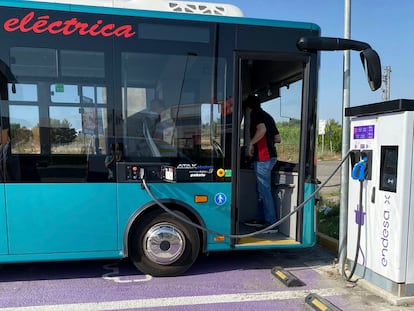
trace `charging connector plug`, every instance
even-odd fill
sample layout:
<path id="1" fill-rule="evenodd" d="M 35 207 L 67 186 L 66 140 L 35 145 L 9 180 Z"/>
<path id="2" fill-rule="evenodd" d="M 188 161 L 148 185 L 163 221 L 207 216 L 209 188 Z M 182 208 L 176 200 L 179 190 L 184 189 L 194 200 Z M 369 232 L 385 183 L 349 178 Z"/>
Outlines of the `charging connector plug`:
<path id="1" fill-rule="evenodd" d="M 139 176 L 138 176 L 140 180 L 144 179 L 145 175 L 145 170 L 142 166 L 139 170 Z"/>
<path id="2" fill-rule="evenodd" d="M 354 180 L 364 181 L 366 177 L 366 164 L 368 160 L 369 159 L 365 156 L 362 160 L 355 164 L 352 170 L 352 171 L 351 175 Z"/>

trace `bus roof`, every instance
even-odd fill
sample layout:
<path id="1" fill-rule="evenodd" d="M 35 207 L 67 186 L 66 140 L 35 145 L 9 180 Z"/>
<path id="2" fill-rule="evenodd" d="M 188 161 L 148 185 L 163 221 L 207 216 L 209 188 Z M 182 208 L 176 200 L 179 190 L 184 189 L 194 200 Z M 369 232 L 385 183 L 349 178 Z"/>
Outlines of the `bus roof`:
<path id="1" fill-rule="evenodd" d="M 184 12 L 176 10 L 161 10 L 150 5 L 142 6 L 138 9 L 136 5 L 131 4 L 139 0 L 78 0 L 67 2 L 67 0 L 20 0 L 6 1 L 0 0 L 0 7 L 13 7 L 22 8 L 45 9 L 61 11 L 92 13 L 116 15 L 133 16 L 181 20 L 212 22 L 262 26 L 307 29 L 320 31 L 319 26 L 313 23 L 262 19 L 243 17 L 240 9 L 234 6 L 209 3 L 211 5 L 217 5 L 224 6 L 226 12 L 233 12 L 234 14 L 230 16 L 198 12 L 187 12 L 190 10 L 183 10 L 190 14 L 183 14 Z M 195 4 L 200 5 L 205 3 L 174 1 L 164 0 L 170 5 L 171 3 L 180 4 Z M 124 7 L 115 7 L 108 2 L 113 3 L 124 4 Z M 155 0 L 148 0 L 149 3 Z M 128 7 L 125 3 L 129 3 Z M 235 14 L 238 10 L 239 13 Z"/>
<path id="2" fill-rule="evenodd" d="M 46 2 L 83 5 L 103 7 L 108 7 L 132 9 L 173 12 L 184 13 L 206 14 L 224 16 L 243 16 L 242 11 L 237 7 L 232 5 L 215 3 L 204 3 L 185 1 L 163 0 L 88 0 L 27 0 L 29 1 Z"/>

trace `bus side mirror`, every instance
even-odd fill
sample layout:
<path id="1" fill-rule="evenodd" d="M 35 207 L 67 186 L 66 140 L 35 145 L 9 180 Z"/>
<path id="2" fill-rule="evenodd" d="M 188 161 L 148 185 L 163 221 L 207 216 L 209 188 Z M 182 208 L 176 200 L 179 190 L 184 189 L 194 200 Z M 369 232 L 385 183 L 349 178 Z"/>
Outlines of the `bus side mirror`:
<path id="1" fill-rule="evenodd" d="M 367 43 L 348 39 L 324 37 L 301 37 L 296 44 L 300 51 L 322 51 L 353 50 L 360 51 L 360 57 L 366 73 L 369 85 L 372 91 L 374 91 L 380 88 L 382 82 L 381 65 L 379 56 Z"/>
<path id="2" fill-rule="evenodd" d="M 381 86 L 382 80 L 381 65 L 379 56 L 375 50 L 369 48 L 361 51 L 360 56 L 362 64 L 366 73 L 367 79 L 370 87 L 372 91 L 378 90 Z"/>

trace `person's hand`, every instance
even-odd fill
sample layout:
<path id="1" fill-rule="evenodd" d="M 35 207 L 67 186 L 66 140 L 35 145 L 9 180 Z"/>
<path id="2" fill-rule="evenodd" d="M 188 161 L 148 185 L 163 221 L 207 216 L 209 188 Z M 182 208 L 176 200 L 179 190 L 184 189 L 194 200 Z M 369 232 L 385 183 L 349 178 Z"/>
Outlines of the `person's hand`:
<path id="1" fill-rule="evenodd" d="M 251 158 L 252 157 L 254 156 L 254 146 L 251 144 L 249 144 L 248 149 L 248 154 Z"/>

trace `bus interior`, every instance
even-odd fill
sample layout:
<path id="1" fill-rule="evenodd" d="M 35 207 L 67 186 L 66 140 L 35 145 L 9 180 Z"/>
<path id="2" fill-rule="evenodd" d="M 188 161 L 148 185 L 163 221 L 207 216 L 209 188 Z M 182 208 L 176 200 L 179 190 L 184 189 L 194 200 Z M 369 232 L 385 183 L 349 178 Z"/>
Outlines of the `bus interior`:
<path id="1" fill-rule="evenodd" d="M 240 63 L 241 97 L 244 99 L 253 94 L 259 97 L 263 109 L 273 116 L 276 122 L 282 138 L 281 144 L 277 144 L 278 160 L 272 172 L 272 182 L 271 186 L 275 204 L 277 219 L 285 218 L 279 225 L 274 228 L 271 234 L 265 232 L 257 235 L 244 237 L 237 240 L 236 245 L 239 247 L 255 245 L 282 244 L 299 244 L 301 231 L 298 226 L 302 225 L 302 219 L 296 214 L 286 218 L 285 216 L 292 212 L 298 204 L 299 168 L 298 162 L 299 158 L 300 130 L 300 121 L 302 101 L 302 88 L 305 64 L 303 60 L 278 56 L 270 58 L 258 57 L 254 59 L 250 56 L 246 59 L 241 58 Z M 259 229 L 246 226 L 245 222 L 255 218 L 258 199 L 255 190 L 256 178 L 252 161 L 246 154 L 246 147 L 250 141 L 249 122 L 248 112 L 242 104 L 240 125 L 240 169 L 237 188 L 238 220 L 237 233 L 246 235 Z"/>

